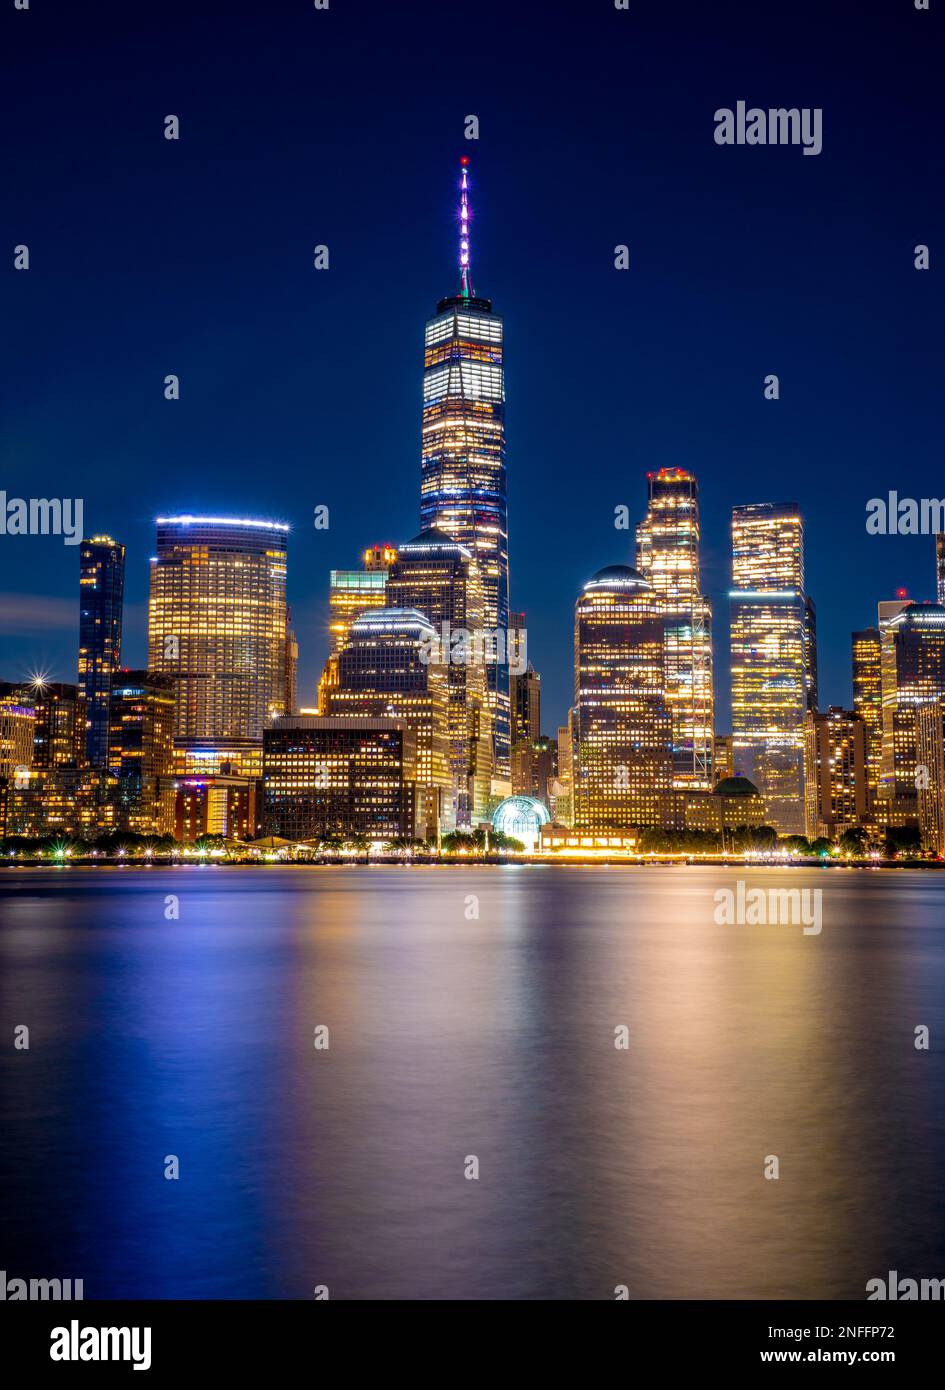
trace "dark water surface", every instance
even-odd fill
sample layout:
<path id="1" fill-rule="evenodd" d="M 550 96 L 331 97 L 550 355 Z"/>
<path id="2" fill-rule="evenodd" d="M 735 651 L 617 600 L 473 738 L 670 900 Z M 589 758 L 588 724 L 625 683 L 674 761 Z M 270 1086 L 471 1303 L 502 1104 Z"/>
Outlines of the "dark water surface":
<path id="1" fill-rule="evenodd" d="M 319 1284 L 335 1298 L 611 1298 L 622 1283 L 638 1298 L 863 1298 L 870 1277 L 945 1277 L 945 875 L 929 872 L 567 867 L 286 869 L 264 868 L 15 870 L 0 873 L 0 1076 L 2 1086 L 0 1267 L 11 1277 L 83 1277 L 86 1297 L 310 1297 Z M 715 925 L 713 892 L 741 877 L 751 885 L 822 888 L 823 930 Z M 30 1051 L 13 1050 L 15 1025 L 30 1026 Z M 780 1181 L 764 1180 L 765 1156 L 779 1156 Z M 180 920 L 165 920 L 165 895 L 180 897 Z M 915 1026 L 930 1027 L 930 1051 L 915 1050 Z M 167 1154 L 180 1157 L 180 1180 L 164 1179 Z M 312 1047 L 317 1026 L 329 1027 L 330 1050 Z M 464 1178 L 466 1156 L 479 1158 L 479 1181 Z M 617 1026 L 629 1026 L 629 1049 L 614 1048 Z"/>

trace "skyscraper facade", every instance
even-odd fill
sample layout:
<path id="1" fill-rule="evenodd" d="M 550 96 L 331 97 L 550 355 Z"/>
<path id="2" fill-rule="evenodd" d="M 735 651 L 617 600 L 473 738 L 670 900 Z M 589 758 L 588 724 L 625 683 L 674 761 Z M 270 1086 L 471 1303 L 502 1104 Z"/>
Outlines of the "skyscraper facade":
<path id="1" fill-rule="evenodd" d="M 299 649 L 297 637 L 292 625 L 291 609 L 287 607 L 286 614 L 284 690 L 284 714 L 293 715 L 296 711 L 298 697 L 297 692 Z"/>
<path id="2" fill-rule="evenodd" d="M 575 675 L 574 828 L 591 831 L 660 826 L 664 813 L 664 795 L 671 793 L 673 773 L 671 721 L 665 698 L 664 657 L 664 623 L 658 598 L 649 582 L 633 568 L 617 565 L 600 570 L 583 587 L 575 610 Z"/>
<path id="3" fill-rule="evenodd" d="M 144 670 L 128 670 L 115 673 L 111 690 L 108 766 L 117 783 L 115 792 L 119 828 L 144 834 L 173 834 L 175 793 L 172 776 L 173 758 L 175 683 L 171 676 Z"/>
<path id="4" fill-rule="evenodd" d="M 941 699 L 945 694 L 945 607 L 937 604 L 910 603 L 884 625 L 882 632 L 882 677 L 883 723 L 881 796 L 888 803 L 890 824 L 896 827 L 918 826 L 918 714 L 921 706 Z"/>
<path id="5" fill-rule="evenodd" d="M 665 620 L 665 654 L 666 698 L 673 729 L 674 787 L 709 790 L 713 784 L 712 767 L 714 720 L 711 620 L 711 609 L 700 588 L 698 483 L 692 474 L 680 468 L 665 468 L 648 474 L 649 496 L 647 516 L 637 529 L 637 569 L 651 584 L 659 611 Z"/>
<path id="6" fill-rule="evenodd" d="M 532 742 L 539 736 L 541 723 L 541 680 L 540 675 L 529 662 L 525 671 L 513 676 L 511 685 L 512 697 L 512 717 L 513 747 L 520 742 Z"/>
<path id="7" fill-rule="evenodd" d="M 937 601 L 940 605 L 945 606 L 945 532 L 935 536 L 936 551 L 936 591 Z"/>
<path id="8" fill-rule="evenodd" d="M 452 829 L 452 776 L 447 669 L 443 663 L 428 658 L 439 636 L 431 622 L 416 609 L 385 609 L 365 614 L 353 623 L 347 644 L 338 656 L 338 685 L 328 693 L 327 716 L 385 718 L 404 721 L 416 733 L 417 833 L 432 836 L 439 829 Z"/>
<path id="9" fill-rule="evenodd" d="M 838 838 L 844 831 L 867 824 L 869 803 L 867 780 L 865 720 L 858 712 L 831 706 L 824 714 L 808 710 L 805 721 L 805 833 L 810 838 Z"/>
<path id="10" fill-rule="evenodd" d="M 882 758 L 882 688 L 880 631 L 878 627 L 859 630 L 852 633 L 852 670 L 854 710 L 862 717 L 864 723 L 866 750 L 866 767 L 870 815 L 882 821 L 879 796 Z"/>
<path id="11" fill-rule="evenodd" d="M 81 767 L 86 762 L 87 732 L 87 717 L 85 701 L 77 684 L 42 681 L 38 681 L 18 687 L 18 694 L 24 704 L 32 705 L 35 711 L 34 749 L 32 763 L 32 768 L 45 770 L 65 766 Z"/>
<path id="12" fill-rule="evenodd" d="M 148 647 L 148 669 L 174 677 L 176 695 L 175 738 L 182 743 L 213 745 L 230 737 L 261 742 L 267 720 L 286 712 L 286 558 L 287 526 L 269 521 L 182 515 L 157 519 L 157 555 L 151 562 Z"/>
<path id="13" fill-rule="evenodd" d="M 104 768 L 107 759 L 109 722 L 109 697 L 112 674 L 120 668 L 121 656 L 125 547 L 106 535 L 96 535 L 80 544 L 80 605 L 78 682 L 85 705 L 87 722 L 86 749 L 89 763 L 96 768 Z"/>
<path id="14" fill-rule="evenodd" d="M 373 840 L 413 839 L 415 834 L 416 767 L 417 733 L 409 722 L 388 717 L 341 717 L 301 716 L 276 720 L 264 735 L 264 824 L 266 831 L 293 840 L 329 840 L 358 836 Z"/>
<path id="15" fill-rule="evenodd" d="M 455 825 L 465 827 L 476 823 L 487 814 L 492 778 L 492 753 L 487 654 L 481 645 L 464 638 L 483 631 L 483 593 L 479 566 L 469 549 L 440 531 L 430 529 L 401 546 L 387 573 L 387 603 L 392 609 L 414 609 L 426 616 L 441 638 L 435 654 L 445 667 L 448 697 L 452 785 L 450 818 Z"/>
<path id="16" fill-rule="evenodd" d="M 803 783 L 804 719 L 816 689 L 813 612 L 804 589 L 803 523 L 796 504 L 763 503 L 734 508 L 732 517 L 731 670 L 733 736 L 736 763 L 758 788 L 766 806 L 769 822 L 782 834 L 804 833 L 805 818 Z"/>
<path id="17" fill-rule="evenodd" d="M 329 608 L 329 625 L 332 655 L 336 655 L 345 645 L 352 622 L 363 613 L 370 609 L 386 607 L 386 594 L 387 566 L 375 566 L 359 570 L 331 570 L 330 575 Z"/>
<path id="18" fill-rule="evenodd" d="M 941 698 L 918 706 L 917 733 L 917 752 L 919 764 L 925 774 L 917 779 L 918 813 L 923 846 L 940 856 L 945 856 L 945 698 Z"/>
<path id="19" fill-rule="evenodd" d="M 467 547 L 479 565 L 483 590 L 484 626 L 501 635 L 503 657 L 509 613 L 509 580 L 505 442 L 504 335 L 502 319 L 493 312 L 491 301 L 474 295 L 470 271 L 470 210 L 468 200 L 468 159 L 463 157 L 459 212 L 460 234 L 460 293 L 441 300 L 425 329 L 420 520 L 421 530 L 438 529 Z M 488 677 L 496 780 L 507 784 L 510 777 L 510 701 L 508 660 L 499 659 L 489 664 Z"/>

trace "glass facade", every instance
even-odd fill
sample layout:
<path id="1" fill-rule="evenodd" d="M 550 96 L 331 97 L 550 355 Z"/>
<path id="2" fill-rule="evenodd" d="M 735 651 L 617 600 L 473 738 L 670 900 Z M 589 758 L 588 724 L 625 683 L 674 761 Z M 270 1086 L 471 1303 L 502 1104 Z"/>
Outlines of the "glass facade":
<path id="1" fill-rule="evenodd" d="M 78 682 L 86 707 L 87 728 L 86 747 L 88 761 L 94 768 L 104 768 L 107 759 L 109 720 L 109 697 L 112 675 L 120 667 L 121 658 L 125 548 L 107 535 L 98 535 L 82 542 L 80 549 L 80 605 Z"/>
<path id="2" fill-rule="evenodd" d="M 804 719 L 816 695 L 815 633 L 812 606 L 804 592 L 803 524 L 796 504 L 764 504 L 734 508 L 732 517 L 731 672 L 733 738 L 736 764 L 756 785 L 766 805 L 769 823 L 783 834 L 804 834 L 805 806 L 803 785 Z"/>
<path id="3" fill-rule="evenodd" d="M 471 292 L 467 174 L 464 166 L 460 214 L 461 294 L 440 301 L 435 316 L 426 323 L 423 392 L 420 530 L 438 529 L 467 547 L 479 565 L 483 590 L 485 627 L 505 634 L 509 616 L 509 574 L 505 444 L 504 335 L 502 318 L 493 313 L 491 300 L 477 297 Z M 509 781 L 511 724 L 508 662 L 490 664 L 488 675 L 496 779 Z"/>
<path id="4" fill-rule="evenodd" d="M 491 790 L 492 746 L 486 653 L 482 645 L 461 641 L 451 647 L 449 634 L 477 633 L 483 629 L 483 589 L 478 565 L 468 548 L 437 531 L 427 531 L 402 546 L 388 573 L 386 593 L 391 608 L 419 610 L 445 640 L 439 653 L 445 665 L 452 778 L 452 807 L 449 817 L 456 826 L 474 825 L 486 814 Z"/>
<path id="5" fill-rule="evenodd" d="M 867 780 L 865 720 L 858 712 L 831 707 L 824 713 L 808 711 L 805 723 L 805 834 L 813 839 L 821 836 L 835 840 L 847 829 L 867 824 L 869 804 Z"/>
<path id="6" fill-rule="evenodd" d="M 378 567 L 370 570 L 331 570 L 330 576 L 329 609 L 330 613 L 329 624 L 332 655 L 336 655 L 345 645 L 351 625 L 362 613 L 386 606 L 386 589 L 387 567 Z"/>
<path id="7" fill-rule="evenodd" d="M 700 536 L 698 486 L 695 476 L 683 469 L 671 468 L 648 474 L 649 502 L 646 519 L 637 529 L 637 567 L 652 586 L 657 605 L 665 620 L 665 654 L 666 698 L 673 729 L 674 788 L 709 790 L 713 784 L 714 705 L 710 603 L 701 595 L 699 551 Z"/>
<path id="8" fill-rule="evenodd" d="M 852 633 L 852 669 L 854 710 L 862 717 L 865 728 L 866 752 L 866 769 L 870 810 L 874 817 L 879 814 L 879 800 L 882 754 L 882 700 L 881 639 L 879 628 L 868 628 Z"/>
<path id="9" fill-rule="evenodd" d="M 883 726 L 881 779 L 881 797 L 888 803 L 890 823 L 895 826 L 917 825 L 919 821 L 917 723 L 920 708 L 945 696 L 945 607 L 935 604 L 910 603 L 882 627 L 882 680 Z"/>
<path id="10" fill-rule="evenodd" d="M 583 588 L 575 612 L 575 672 L 574 827 L 591 831 L 659 826 L 664 816 L 664 795 L 671 792 L 673 773 L 671 721 L 665 698 L 664 667 L 664 621 L 653 587 L 634 568 L 615 565 L 598 572 Z"/>
<path id="11" fill-rule="evenodd" d="M 359 836 L 372 840 L 412 839 L 415 833 L 414 808 L 416 769 L 416 734 L 405 721 L 383 718 L 305 716 L 277 720 L 264 736 L 264 827 L 266 832 L 294 841 L 328 840 Z"/>
<path id="12" fill-rule="evenodd" d="M 348 643 L 337 658 L 337 686 L 328 691 L 328 715 L 402 719 L 417 735 L 416 780 L 418 785 L 417 834 L 435 835 L 438 827 L 452 830 L 452 771 L 450 755 L 448 685 L 445 665 L 428 658 L 438 635 L 429 620 L 415 609 L 385 609 L 364 615 L 352 625 Z"/>
<path id="13" fill-rule="evenodd" d="M 172 781 L 175 690 L 173 677 L 142 670 L 117 672 L 112 682 L 108 761 L 109 771 L 117 779 L 116 798 L 120 828 L 141 833 L 174 834 L 174 790 Z"/>
<path id="14" fill-rule="evenodd" d="M 267 721 L 286 712 L 286 525 L 264 521 L 183 516 L 157 519 L 157 555 L 151 562 L 148 649 L 148 669 L 173 676 L 176 690 L 176 738 L 213 741 L 231 737 L 261 740 Z"/>

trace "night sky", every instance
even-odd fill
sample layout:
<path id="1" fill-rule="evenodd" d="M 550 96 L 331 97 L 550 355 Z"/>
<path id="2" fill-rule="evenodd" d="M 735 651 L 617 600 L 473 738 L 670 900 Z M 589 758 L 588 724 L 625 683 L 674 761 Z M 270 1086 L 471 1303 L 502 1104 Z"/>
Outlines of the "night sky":
<path id="1" fill-rule="evenodd" d="M 3 443 L 0 485 L 11 496 L 84 497 L 86 534 L 105 529 L 127 545 L 125 663 L 143 664 L 148 566 L 157 514 L 173 511 L 269 516 L 290 522 L 289 591 L 301 648 L 299 700 L 310 704 L 327 647 L 327 571 L 357 565 L 364 545 L 408 539 L 418 531 L 422 330 L 438 298 L 455 292 L 456 171 L 460 154 L 472 158 L 473 284 L 506 319 L 511 607 L 527 611 L 530 657 L 543 675 L 543 729 L 552 733 L 571 700 L 573 604 L 581 583 L 602 565 L 633 561 L 631 533 L 613 529 L 615 506 L 643 517 L 647 469 L 678 465 L 694 470 L 702 484 L 703 584 L 714 603 L 718 731 L 728 728 L 728 524 L 732 504 L 797 499 L 807 520 L 807 585 L 818 607 L 821 703 L 850 703 L 849 630 L 875 622 L 875 603 L 904 585 L 918 599 L 934 596 L 934 541 L 866 535 L 865 504 L 874 495 L 943 496 L 943 194 L 941 94 L 945 1 L 917 12 L 912 1 L 755 0 L 749 4 L 631 0 L 628 14 L 608 0 L 454 3 L 336 0 L 322 13 L 306 0 L 110 4 L 35 0 L 21 13 L 7 0 L 2 21 L 6 123 Z M 78 550 L 53 537 L 0 538 L 0 679 L 46 668 L 54 679 L 76 679 Z M 823 149 L 716 146 L 714 111 L 743 99 L 750 105 L 823 108 Z M 913 269 L 915 244 L 931 245 L 931 272 Z M 15 244 L 30 245 L 30 271 L 11 269 Z M 329 245 L 330 271 L 312 269 L 312 247 Z M 163 399 L 166 374 L 181 377 L 181 401 Z M 762 398 L 766 374 L 779 374 L 781 400 Z M 629 245 L 631 270 L 614 270 L 614 245 Z M 163 139 L 166 114 L 181 118 L 180 141 Z M 330 507 L 330 529 L 313 530 L 313 508 Z M 467 113 L 480 118 L 480 140 L 462 138 Z"/>

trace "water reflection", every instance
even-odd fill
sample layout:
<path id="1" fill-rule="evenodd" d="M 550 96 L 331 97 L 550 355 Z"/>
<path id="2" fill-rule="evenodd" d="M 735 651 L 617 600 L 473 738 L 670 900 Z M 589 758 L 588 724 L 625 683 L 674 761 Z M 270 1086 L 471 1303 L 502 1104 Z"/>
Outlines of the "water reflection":
<path id="1" fill-rule="evenodd" d="M 0 1171 L 7 1200 L 0 1263 L 11 1275 L 84 1277 L 87 1297 L 307 1297 L 321 1283 L 336 1297 L 608 1298 L 624 1282 L 635 1297 L 863 1297 L 866 1280 L 889 1269 L 935 1277 L 945 1274 L 941 1172 L 945 1134 L 942 1066 L 945 878 L 922 872 L 794 871 L 790 884 L 823 888 L 824 932 L 814 937 L 790 927 L 718 927 L 712 914 L 716 887 L 772 883 L 771 870 L 566 868 L 193 869 L 20 871 L 0 875 L 0 1011 L 8 1038 L 17 1022 L 31 1027 L 30 1052 L 0 1051 L 5 1096 Z M 915 1025 L 931 1028 L 931 1052 L 913 1048 Z M 179 1155 L 181 1180 L 163 1179 L 167 1154 Z M 779 1157 L 780 1181 L 764 1181 L 763 1160 Z M 166 894 L 180 897 L 180 920 L 165 920 Z M 312 1046 L 316 1027 L 329 1028 L 329 1050 Z M 479 1159 L 479 1181 L 463 1178 L 468 1155 Z M 614 1048 L 616 1026 L 629 1027 L 629 1049 Z"/>

